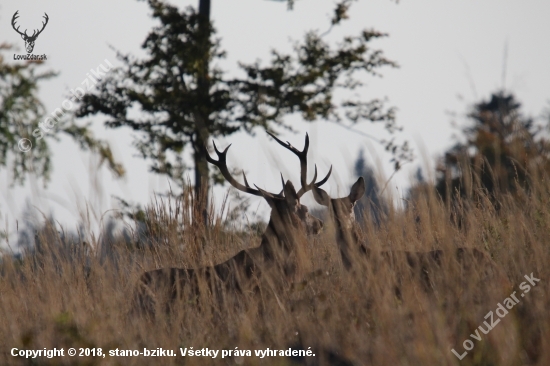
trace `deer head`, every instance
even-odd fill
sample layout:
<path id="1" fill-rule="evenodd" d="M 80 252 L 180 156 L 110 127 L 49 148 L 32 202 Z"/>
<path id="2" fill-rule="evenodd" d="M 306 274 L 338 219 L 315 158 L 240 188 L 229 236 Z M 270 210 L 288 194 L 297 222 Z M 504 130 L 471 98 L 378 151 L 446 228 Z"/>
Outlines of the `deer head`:
<path id="1" fill-rule="evenodd" d="M 315 173 L 312 181 L 308 184 L 306 180 L 307 172 L 307 153 L 309 145 L 309 138 L 306 133 L 305 148 L 301 152 L 288 143 L 284 143 L 274 136 L 270 134 L 276 141 L 299 157 L 301 170 L 301 187 L 297 192 L 290 181 L 285 182 L 281 174 L 283 189 L 280 193 L 269 192 L 257 187 L 251 188 L 243 171 L 244 185 L 240 183 L 231 175 L 227 166 L 226 156 L 230 145 L 222 151 L 218 150 L 217 145 L 213 144 L 218 160 L 214 160 L 208 154 L 207 158 L 208 162 L 218 167 L 226 180 L 234 187 L 243 192 L 265 198 L 271 209 L 271 217 L 267 228 L 262 238 L 262 244 L 267 258 L 271 260 L 275 252 L 290 253 L 296 244 L 296 233 L 318 234 L 323 226 L 322 221 L 310 215 L 307 206 L 300 204 L 299 199 L 314 187 L 319 187 L 327 181 L 332 171 L 332 166 L 325 178 L 318 182 L 315 182 L 317 178 L 317 170 L 315 166 Z M 276 245 L 281 250 L 274 250 Z"/>
<path id="2" fill-rule="evenodd" d="M 11 23 L 13 28 L 16 32 L 20 34 L 25 43 L 25 46 L 27 53 L 31 54 L 34 48 L 35 42 L 38 36 L 44 29 L 47 24 L 49 19 L 48 14 L 44 13 L 45 22 L 42 22 L 42 29 L 39 30 L 35 29 L 32 35 L 28 35 L 26 30 L 22 33 L 19 29 L 18 25 L 16 29 L 16 20 L 19 16 L 17 10 L 12 19 Z"/>
<path id="3" fill-rule="evenodd" d="M 351 252 L 358 243 L 357 233 L 355 230 L 355 215 L 353 209 L 356 203 L 364 194 L 366 189 L 363 177 L 359 177 L 352 187 L 348 196 L 334 199 L 330 197 L 326 191 L 318 187 L 313 187 L 314 200 L 321 205 L 328 207 L 329 215 L 335 226 L 337 243 L 339 248 L 344 266 L 347 269 L 351 268 Z"/>

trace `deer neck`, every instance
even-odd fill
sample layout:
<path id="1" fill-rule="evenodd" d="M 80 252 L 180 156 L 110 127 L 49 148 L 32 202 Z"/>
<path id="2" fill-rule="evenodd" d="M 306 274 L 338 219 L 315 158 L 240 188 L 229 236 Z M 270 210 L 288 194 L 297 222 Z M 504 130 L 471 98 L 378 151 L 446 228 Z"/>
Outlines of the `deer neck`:
<path id="1" fill-rule="evenodd" d="M 262 241 L 258 250 L 265 266 L 270 267 L 276 266 L 287 278 L 294 278 L 300 271 L 298 263 L 304 254 L 300 250 L 301 239 L 306 239 L 306 229 L 300 219 L 291 214 L 276 212 L 273 210 L 267 227 L 262 237 Z"/>
<path id="2" fill-rule="evenodd" d="M 360 241 L 356 222 L 352 204 L 342 199 L 338 199 L 332 201 L 332 214 L 336 232 L 336 240 L 340 251 L 343 264 L 346 269 L 350 269 L 352 265 L 352 256 L 357 251 Z M 362 244 L 360 249 L 363 249 Z"/>
<path id="3" fill-rule="evenodd" d="M 286 221 L 284 217 L 273 218 L 273 214 L 262 237 L 261 247 L 264 255 L 264 260 L 269 261 L 273 261 L 279 256 L 287 256 L 294 250 L 292 250 L 295 244 L 295 237 L 294 233 L 297 229 L 290 220 L 289 217 Z"/>

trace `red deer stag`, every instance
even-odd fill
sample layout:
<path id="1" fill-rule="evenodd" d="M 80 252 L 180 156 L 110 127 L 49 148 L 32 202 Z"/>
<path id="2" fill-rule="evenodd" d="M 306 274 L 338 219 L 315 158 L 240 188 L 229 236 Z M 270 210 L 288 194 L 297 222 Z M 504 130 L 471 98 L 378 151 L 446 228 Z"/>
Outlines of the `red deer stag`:
<path id="1" fill-rule="evenodd" d="M 199 295 L 199 279 L 204 279 L 206 284 L 215 284 L 231 291 L 244 292 L 242 285 L 263 271 L 275 268 L 282 271 L 285 277 L 291 277 L 296 271 L 295 255 L 306 234 L 318 234 L 322 228 L 323 222 L 309 214 L 307 207 L 299 202 L 300 197 L 314 187 L 319 187 L 327 181 L 332 171 L 332 166 L 324 179 L 317 182 L 317 167 L 312 181 L 308 184 L 306 180 L 307 172 L 307 153 L 310 139 L 306 133 L 304 150 L 299 151 L 288 143 L 283 145 L 299 157 L 301 170 L 301 188 L 297 193 L 291 181 L 283 182 L 283 191 L 277 194 L 268 192 L 257 187 L 251 188 L 243 172 L 244 185 L 238 182 L 229 172 L 226 159 L 229 146 L 220 152 L 214 142 L 214 148 L 219 160 L 207 156 L 207 161 L 218 167 L 225 179 L 234 187 L 240 191 L 264 198 L 271 208 L 270 220 L 264 233 L 259 247 L 242 250 L 230 259 L 217 265 L 195 269 L 165 268 L 145 272 L 140 278 L 137 296 L 137 304 L 140 309 L 153 313 L 157 312 L 159 306 L 170 306 L 175 300 L 184 296 L 184 289 L 194 296 Z"/>

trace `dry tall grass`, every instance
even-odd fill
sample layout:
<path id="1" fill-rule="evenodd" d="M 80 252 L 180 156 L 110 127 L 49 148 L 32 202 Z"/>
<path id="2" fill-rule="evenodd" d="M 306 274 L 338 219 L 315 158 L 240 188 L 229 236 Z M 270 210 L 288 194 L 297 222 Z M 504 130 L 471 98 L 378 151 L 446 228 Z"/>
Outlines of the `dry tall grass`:
<path id="1" fill-rule="evenodd" d="M 426 292 L 419 274 L 409 270 L 406 263 L 366 259 L 352 271 L 343 271 L 332 228 L 327 224 L 322 234 L 308 245 L 310 265 L 316 270 L 281 288 L 261 281 L 256 294 L 227 294 L 221 302 L 206 291 L 199 298 L 179 302 L 175 312 L 150 320 L 132 311 L 132 301 L 139 276 L 146 270 L 164 267 L 195 267 L 221 262 L 243 248 L 257 245 L 261 237 L 255 232 L 229 232 L 218 219 L 209 229 L 189 228 L 189 201 L 180 201 L 172 211 L 161 202 L 153 206 L 146 213 L 147 232 L 146 245 L 136 236 L 129 242 L 122 239 L 100 240 L 87 244 L 79 243 L 67 244 L 52 226 L 39 233 L 41 246 L 19 260 L 3 256 L 0 272 L 0 364 L 175 365 L 237 364 L 450 365 L 550 365 L 550 291 L 550 182 L 541 179 L 535 191 L 514 197 L 500 196 L 498 211 L 488 199 L 462 205 L 459 224 L 448 207 L 429 194 L 418 195 L 414 209 L 405 211 L 393 210 L 379 228 L 367 223 L 362 234 L 372 250 L 451 250 L 459 245 L 485 250 L 505 272 L 514 288 L 493 282 L 484 276 L 481 268 L 465 273 L 456 261 L 448 261 L 433 275 L 433 289 Z M 113 350 L 174 349 L 178 357 L 74 357 L 25 359 L 9 354 L 14 347 L 21 349 L 68 348 L 102 348 L 104 353 Z M 513 291 L 519 301 L 487 335 L 479 331 L 480 341 L 471 338 L 480 325 L 484 328 L 485 314 L 495 310 Z M 179 347 L 223 350 L 252 349 L 252 357 L 234 358 L 180 357 Z M 257 358 L 253 350 L 286 349 L 313 349 L 316 356 L 303 359 L 282 357 Z M 523 298 L 519 286 L 531 273 L 540 280 Z M 450 351 L 464 352 L 463 342 L 469 338 L 473 347 L 461 361 Z"/>

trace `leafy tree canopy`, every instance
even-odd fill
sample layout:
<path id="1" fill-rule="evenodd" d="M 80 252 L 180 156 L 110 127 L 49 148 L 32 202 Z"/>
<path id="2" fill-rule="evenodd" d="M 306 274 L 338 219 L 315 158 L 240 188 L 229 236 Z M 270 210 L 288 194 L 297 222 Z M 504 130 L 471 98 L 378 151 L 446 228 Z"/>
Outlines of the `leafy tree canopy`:
<path id="1" fill-rule="evenodd" d="M 95 138 L 89 128 L 89 124 L 85 126 L 79 126 L 75 124 L 69 118 L 61 118 L 66 114 L 54 112 L 45 119 L 47 112 L 43 104 L 37 95 L 40 82 L 56 76 L 55 71 L 39 71 L 43 65 L 43 61 L 34 61 L 7 63 L 2 53 L 13 50 L 12 46 L 5 44 L 0 44 L 0 167 L 8 167 L 12 169 L 13 183 L 23 184 L 27 173 L 33 173 L 44 180 L 44 185 L 49 181 L 51 169 L 51 152 L 46 138 L 57 139 L 61 132 L 69 135 L 79 144 L 82 149 L 88 149 L 98 154 L 102 162 L 106 162 L 117 177 L 125 174 L 122 166 L 115 161 L 107 143 Z M 43 130 L 41 127 L 46 119 L 55 122 L 55 127 Z"/>
<path id="2" fill-rule="evenodd" d="M 42 61 L 8 64 L 2 54 L 14 48 L 7 44 L 0 44 L 0 167 L 10 167 L 13 177 L 13 183 L 23 183 L 27 172 L 33 172 L 42 177 L 47 181 L 51 170 L 50 151 L 44 139 L 38 139 L 32 135 L 32 130 L 36 128 L 45 112 L 45 108 L 37 96 L 39 82 L 57 76 L 53 71 L 41 71 Z M 29 141 L 23 141 L 20 149 L 18 145 L 21 138 L 25 138 Z M 30 147 L 32 143 L 32 148 L 25 152 Z"/>
<path id="3" fill-rule="evenodd" d="M 141 59 L 117 52 L 123 66 L 113 70 L 99 84 L 97 93 L 86 95 L 76 113 L 78 118 L 99 114 L 106 116 L 105 125 L 110 128 L 128 127 L 139 133 L 133 143 L 143 157 L 150 160 L 152 172 L 168 175 L 183 187 L 185 183 L 183 174 L 189 167 L 185 164 L 182 154 L 187 147 L 192 149 L 196 181 L 208 178 L 208 166 L 206 162 L 207 144 L 210 137 L 227 136 L 241 130 L 253 134 L 257 126 L 273 133 L 278 128 L 293 129 L 284 117 L 289 114 L 300 113 L 306 122 L 322 119 L 340 122 L 346 120 L 352 123 L 366 120 L 384 123 L 388 131 L 393 132 L 397 129 L 394 108 L 386 108 L 384 100 L 378 99 L 366 101 L 359 98 L 337 102 L 334 97 L 337 90 L 355 90 L 361 87 L 360 74 L 377 75 L 383 66 L 397 66 L 381 52 L 370 47 L 369 42 L 386 35 L 373 30 L 364 30 L 359 35 L 346 37 L 334 46 L 328 44 L 317 31 L 308 32 L 302 42 L 296 42 L 293 53 L 287 54 L 273 50 L 269 64 L 264 66 L 259 62 L 239 65 L 247 76 L 243 78 L 229 77 L 215 63 L 224 57 L 225 53 L 207 14 L 202 14 L 191 7 L 181 10 L 162 1 L 148 0 L 157 24 L 148 35 L 142 45 L 148 57 Z M 336 25 L 346 18 L 350 1 L 342 1 L 337 6 L 331 25 Z"/>
<path id="4" fill-rule="evenodd" d="M 524 116 L 520 111 L 521 105 L 512 93 L 501 91 L 492 94 L 489 100 L 480 102 L 474 105 L 468 117 L 472 124 L 462 130 L 466 141 L 458 143 L 446 153 L 439 167 L 436 188 L 439 194 L 447 200 L 453 200 L 458 197 L 471 198 L 481 191 L 495 199 L 498 193 L 516 192 L 518 187 L 529 190 L 538 174 L 550 172 L 550 142 L 542 133 L 542 127 L 535 124 L 533 118 Z"/>

